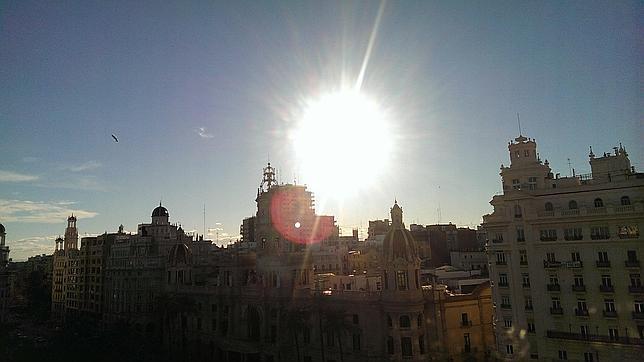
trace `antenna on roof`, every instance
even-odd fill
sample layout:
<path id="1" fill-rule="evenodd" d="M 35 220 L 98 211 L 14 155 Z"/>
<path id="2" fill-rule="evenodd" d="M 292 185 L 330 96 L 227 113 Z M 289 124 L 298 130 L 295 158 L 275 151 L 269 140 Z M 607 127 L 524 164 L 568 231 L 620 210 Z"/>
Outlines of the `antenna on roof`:
<path id="1" fill-rule="evenodd" d="M 523 135 L 522 134 L 520 119 L 520 116 L 518 112 L 517 114 L 518 128 L 519 132 L 519 136 Z"/>
<path id="2" fill-rule="evenodd" d="M 573 173 L 571 165 L 571 161 L 570 158 L 567 158 L 569 169 L 570 174 L 572 177 Z"/>
<path id="3" fill-rule="evenodd" d="M 207 234 L 206 233 L 206 229 L 205 225 L 206 221 L 206 211 L 205 204 L 204 202 L 203 209 L 203 235 Z"/>

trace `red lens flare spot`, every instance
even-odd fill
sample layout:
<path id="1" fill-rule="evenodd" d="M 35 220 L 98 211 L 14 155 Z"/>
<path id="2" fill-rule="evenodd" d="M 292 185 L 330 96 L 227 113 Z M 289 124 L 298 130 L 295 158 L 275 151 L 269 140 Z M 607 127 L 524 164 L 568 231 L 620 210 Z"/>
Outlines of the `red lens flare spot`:
<path id="1" fill-rule="evenodd" d="M 281 237 L 289 241 L 300 244 L 312 244 L 317 243 L 333 235 L 335 225 L 333 216 L 323 216 L 315 215 L 314 210 L 307 204 L 297 199 L 298 194 L 297 190 L 291 190 L 287 188 L 282 190 L 274 190 L 271 200 L 271 219 L 274 227 Z"/>

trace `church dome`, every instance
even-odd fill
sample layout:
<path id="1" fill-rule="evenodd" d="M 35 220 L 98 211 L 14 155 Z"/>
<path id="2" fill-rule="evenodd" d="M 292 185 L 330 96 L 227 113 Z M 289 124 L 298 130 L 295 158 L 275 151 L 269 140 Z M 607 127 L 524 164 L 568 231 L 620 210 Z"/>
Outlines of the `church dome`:
<path id="1" fill-rule="evenodd" d="M 163 216 L 168 217 L 169 215 L 168 210 L 164 207 L 163 207 L 160 202 L 159 206 L 154 209 L 152 213 L 152 217 L 158 217 Z"/>
<path id="2" fill-rule="evenodd" d="M 190 264 L 191 262 L 191 253 L 187 245 L 182 243 L 174 245 L 171 249 L 168 256 L 168 260 L 169 266 L 174 266 Z"/>
<path id="3" fill-rule="evenodd" d="M 394 205 L 391 209 L 391 215 L 392 223 L 390 229 L 384 238 L 383 247 L 384 256 L 386 262 L 390 262 L 399 259 L 409 262 L 414 262 L 418 260 L 418 250 L 417 245 L 411 233 L 406 229 L 402 220 L 402 210 L 396 201 Z"/>

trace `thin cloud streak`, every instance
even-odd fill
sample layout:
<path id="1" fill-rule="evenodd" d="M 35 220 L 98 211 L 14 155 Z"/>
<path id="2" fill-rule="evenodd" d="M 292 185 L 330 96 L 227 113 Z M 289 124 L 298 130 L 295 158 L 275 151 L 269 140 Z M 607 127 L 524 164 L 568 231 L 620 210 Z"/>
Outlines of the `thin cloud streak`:
<path id="1" fill-rule="evenodd" d="M 196 131 L 201 138 L 209 139 L 214 137 L 214 135 L 210 133 L 208 133 L 206 128 L 204 127 L 199 127 Z"/>
<path id="2" fill-rule="evenodd" d="M 68 201 L 56 202 L 45 202 L 39 201 L 17 200 L 0 199 L 0 219 L 7 222 L 40 223 L 61 223 L 72 213 L 80 219 L 94 218 L 98 213 L 91 211 L 69 208 L 73 204 Z"/>
<path id="3" fill-rule="evenodd" d="M 91 160 L 78 165 L 71 165 L 63 167 L 63 169 L 68 170 L 74 172 L 78 172 L 96 169 L 102 167 L 101 163 L 95 160 Z"/>
<path id="4" fill-rule="evenodd" d="M 25 182 L 38 180 L 39 178 L 38 176 L 32 175 L 23 174 L 11 171 L 1 170 L 0 171 L 0 182 Z"/>

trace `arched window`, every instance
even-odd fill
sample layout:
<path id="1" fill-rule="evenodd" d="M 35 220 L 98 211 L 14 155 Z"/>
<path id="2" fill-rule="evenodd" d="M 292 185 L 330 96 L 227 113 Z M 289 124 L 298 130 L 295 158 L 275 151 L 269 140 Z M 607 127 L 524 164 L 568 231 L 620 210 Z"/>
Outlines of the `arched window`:
<path id="1" fill-rule="evenodd" d="M 578 207 L 577 202 L 575 200 L 571 200 L 568 205 L 568 208 L 572 210 L 573 209 L 577 209 Z"/>
<path id="2" fill-rule="evenodd" d="M 401 315 L 403 316 L 400 316 L 399 321 L 400 328 L 410 328 L 410 320 L 409 316 L 405 315 Z"/>
<path id="3" fill-rule="evenodd" d="M 622 206 L 626 206 L 631 205 L 630 198 L 628 196 L 625 196 L 621 197 L 621 204 Z"/>
<path id="4" fill-rule="evenodd" d="M 553 211 L 553 204 L 550 202 L 546 202 L 545 205 L 545 211 Z"/>
<path id="5" fill-rule="evenodd" d="M 604 206 L 603 204 L 603 200 L 600 198 L 596 198 L 594 201 L 594 206 L 598 208 Z"/>
<path id="6" fill-rule="evenodd" d="M 515 205 L 514 208 L 514 214 L 515 218 L 521 218 L 522 216 L 522 210 L 520 205 Z"/>
<path id="7" fill-rule="evenodd" d="M 417 318 L 417 325 L 420 329 L 422 327 L 423 323 L 423 314 L 419 314 Z"/>

